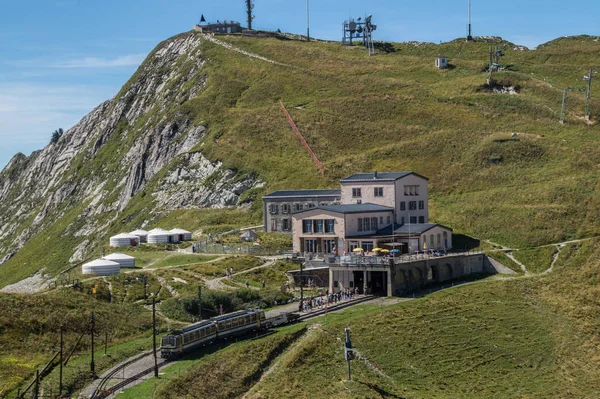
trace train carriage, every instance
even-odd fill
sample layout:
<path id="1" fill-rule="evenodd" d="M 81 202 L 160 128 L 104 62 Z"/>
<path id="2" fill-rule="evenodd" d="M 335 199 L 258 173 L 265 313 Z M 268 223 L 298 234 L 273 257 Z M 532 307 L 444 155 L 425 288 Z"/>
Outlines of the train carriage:
<path id="1" fill-rule="evenodd" d="M 169 358 L 191 350 L 200 346 L 209 344 L 217 340 L 217 328 L 213 322 L 209 320 L 206 320 L 174 331 L 170 334 L 162 338 L 161 347 L 161 357 L 165 358 Z"/>
<path id="2" fill-rule="evenodd" d="M 249 309 L 211 318 L 211 320 L 216 324 L 218 330 L 217 334 L 219 339 L 224 339 L 231 336 L 243 335 L 243 334 L 263 328 L 265 328 L 265 311 Z"/>

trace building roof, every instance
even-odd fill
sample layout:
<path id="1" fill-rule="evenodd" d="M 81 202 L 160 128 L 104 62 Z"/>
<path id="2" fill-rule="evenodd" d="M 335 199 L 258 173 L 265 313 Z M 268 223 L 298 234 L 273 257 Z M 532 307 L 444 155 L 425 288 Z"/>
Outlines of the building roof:
<path id="1" fill-rule="evenodd" d="M 393 211 L 394 209 L 390 207 L 374 204 L 368 203 L 363 204 L 352 204 L 330 205 L 324 205 L 311 208 L 299 211 L 293 212 L 295 214 L 311 211 L 318 210 L 330 211 L 331 212 L 343 214 L 359 213 L 374 212 L 378 212 Z"/>
<path id="2" fill-rule="evenodd" d="M 282 190 L 274 192 L 262 197 L 270 199 L 275 198 L 300 198 L 304 197 L 308 198 L 321 197 L 330 197 L 334 196 L 339 197 L 341 196 L 341 189 L 326 189 L 322 190 Z"/>
<path id="3" fill-rule="evenodd" d="M 395 229 L 392 234 L 392 225 L 387 226 L 381 229 L 374 233 L 370 234 L 364 234 L 349 236 L 347 237 L 356 239 L 361 238 L 386 237 L 390 236 L 395 235 L 399 237 L 418 236 L 430 230 L 435 227 L 440 227 L 452 231 L 452 229 L 448 227 L 439 224 L 431 223 L 425 224 L 403 224 L 405 225 L 396 224 L 394 225 Z"/>
<path id="4" fill-rule="evenodd" d="M 394 225 L 394 231 L 392 234 L 392 224 L 386 227 L 377 231 L 376 235 L 390 235 L 394 234 L 401 235 L 407 235 L 411 234 L 419 235 L 435 227 L 440 227 L 445 228 L 452 231 L 452 229 L 442 225 L 434 223 L 428 223 L 424 224 L 405 224 L 401 225 L 397 224 Z"/>
<path id="5" fill-rule="evenodd" d="M 136 259 L 132 256 L 126 255 L 127 254 L 117 253 L 112 253 L 112 254 L 102 257 L 101 259 L 113 261 L 116 260 L 131 260 Z"/>
<path id="6" fill-rule="evenodd" d="M 406 171 L 404 172 L 382 172 L 360 173 L 349 176 L 340 180 L 341 183 L 354 182 L 362 182 L 385 181 L 395 181 L 404 177 L 411 175 L 415 175 L 426 180 L 430 180 L 426 177 L 411 171 Z"/>

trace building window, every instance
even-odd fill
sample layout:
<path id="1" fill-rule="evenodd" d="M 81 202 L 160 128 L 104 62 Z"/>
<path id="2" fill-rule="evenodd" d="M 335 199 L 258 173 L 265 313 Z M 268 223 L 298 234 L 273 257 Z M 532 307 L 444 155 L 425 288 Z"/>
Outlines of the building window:
<path id="1" fill-rule="evenodd" d="M 291 226 L 290 219 L 282 219 L 282 230 L 285 231 L 289 231 Z"/>
<path id="2" fill-rule="evenodd" d="M 412 196 L 419 195 L 419 186 L 417 185 L 405 185 L 404 188 L 404 195 L 407 196 Z"/>
<path id="3" fill-rule="evenodd" d="M 422 210 L 424 209 L 424 201 L 422 200 L 420 201 L 419 202 L 419 209 Z"/>
<path id="4" fill-rule="evenodd" d="M 317 248 L 317 240 L 308 239 L 310 240 L 305 240 L 305 252 L 316 252 Z"/>
<path id="5" fill-rule="evenodd" d="M 382 221 L 384 220 L 383 216 L 379 218 L 379 225 L 382 226 L 383 226 L 384 222 Z"/>
<path id="6" fill-rule="evenodd" d="M 364 231 L 371 231 L 370 220 L 370 218 L 364 218 Z"/>
<path id="7" fill-rule="evenodd" d="M 373 241 L 363 241 L 361 242 L 363 250 L 366 252 L 372 252 L 374 245 Z"/>
<path id="8" fill-rule="evenodd" d="M 290 212 L 290 204 L 282 204 L 282 213 L 287 214 Z"/>
<path id="9" fill-rule="evenodd" d="M 419 216 L 419 222 L 420 224 L 424 224 L 425 223 L 425 219 L 424 216 Z"/>
<path id="10" fill-rule="evenodd" d="M 295 211 L 299 211 L 303 210 L 303 204 L 296 203 L 295 206 Z"/>
<path id="11" fill-rule="evenodd" d="M 417 222 L 417 217 L 415 216 L 411 216 L 410 219 L 410 224 L 416 224 Z"/>
<path id="12" fill-rule="evenodd" d="M 353 198 L 357 198 L 362 196 L 361 193 L 361 188 L 352 188 L 352 196 Z"/>
<path id="13" fill-rule="evenodd" d="M 374 190 L 374 197 L 383 197 L 383 187 L 375 187 Z"/>
<path id="14" fill-rule="evenodd" d="M 313 221 L 311 220 L 303 220 L 303 233 L 307 234 L 311 234 L 312 233 Z"/>
<path id="15" fill-rule="evenodd" d="M 363 231 L 363 218 L 358 218 L 358 231 L 361 232 Z"/>
<path id="16" fill-rule="evenodd" d="M 349 244 L 349 249 L 351 252 L 355 249 L 359 247 L 359 242 L 357 241 L 350 241 Z"/>
<path id="17" fill-rule="evenodd" d="M 447 232 L 444 231 L 443 233 L 444 239 L 444 249 L 445 251 L 448 247 L 448 239 Z"/>
<path id="18" fill-rule="evenodd" d="M 312 203 L 308 203 L 307 206 L 308 209 L 316 207 L 314 206 L 316 205 Z"/>
<path id="19" fill-rule="evenodd" d="M 400 202 L 400 209 L 401 211 L 405 211 L 406 209 L 406 203 L 407 202 L 404 201 Z"/>
<path id="20" fill-rule="evenodd" d="M 272 219 L 271 222 L 271 231 L 277 231 L 277 221 L 276 219 Z"/>
<path id="21" fill-rule="evenodd" d="M 328 233 L 334 233 L 335 231 L 334 227 L 335 221 L 334 219 L 329 219 L 325 221 L 325 232 Z"/>
<path id="22" fill-rule="evenodd" d="M 415 201 L 409 201 L 409 210 L 416 210 L 417 208 L 417 202 Z"/>
<path id="23" fill-rule="evenodd" d="M 435 246 L 435 243 L 434 236 L 432 233 L 430 236 L 430 249 L 433 250 Z"/>
<path id="24" fill-rule="evenodd" d="M 378 221 L 377 217 L 373 217 L 372 219 L 371 217 L 371 227 L 374 231 L 378 230 Z"/>
<path id="25" fill-rule="evenodd" d="M 269 206 L 269 210 L 270 214 L 277 214 L 278 212 L 278 208 L 279 208 L 277 204 L 270 204 Z"/>
<path id="26" fill-rule="evenodd" d="M 437 247 L 440 248 L 441 248 L 441 235 L 439 234 L 437 234 L 437 245 L 438 243 Z"/>
<path id="27" fill-rule="evenodd" d="M 314 229 L 315 233 L 323 233 L 323 220 L 315 220 L 314 223 Z"/>

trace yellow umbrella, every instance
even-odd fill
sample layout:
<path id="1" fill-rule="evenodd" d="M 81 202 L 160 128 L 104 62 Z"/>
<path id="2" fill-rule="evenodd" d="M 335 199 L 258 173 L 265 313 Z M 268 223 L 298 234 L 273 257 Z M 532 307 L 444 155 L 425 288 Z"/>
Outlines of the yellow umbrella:
<path id="1" fill-rule="evenodd" d="M 364 250 L 362 248 L 358 247 L 359 248 L 355 248 L 354 247 L 353 252 L 363 252 Z"/>
<path id="2" fill-rule="evenodd" d="M 383 249 L 379 252 L 385 253 L 389 253 L 391 251 L 387 249 Z"/>
<path id="3" fill-rule="evenodd" d="M 375 248 L 371 251 L 376 252 L 378 252 L 384 250 L 381 248 Z"/>

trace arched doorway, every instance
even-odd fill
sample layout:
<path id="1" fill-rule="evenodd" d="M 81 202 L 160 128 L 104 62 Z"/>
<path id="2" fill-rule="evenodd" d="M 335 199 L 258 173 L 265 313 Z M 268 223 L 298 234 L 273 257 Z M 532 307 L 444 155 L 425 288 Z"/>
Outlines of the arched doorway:
<path id="1" fill-rule="evenodd" d="M 453 270 L 452 266 L 450 264 L 446 263 L 447 264 L 444 264 L 442 271 L 442 279 L 445 280 L 443 281 L 452 279 L 454 277 Z"/>

